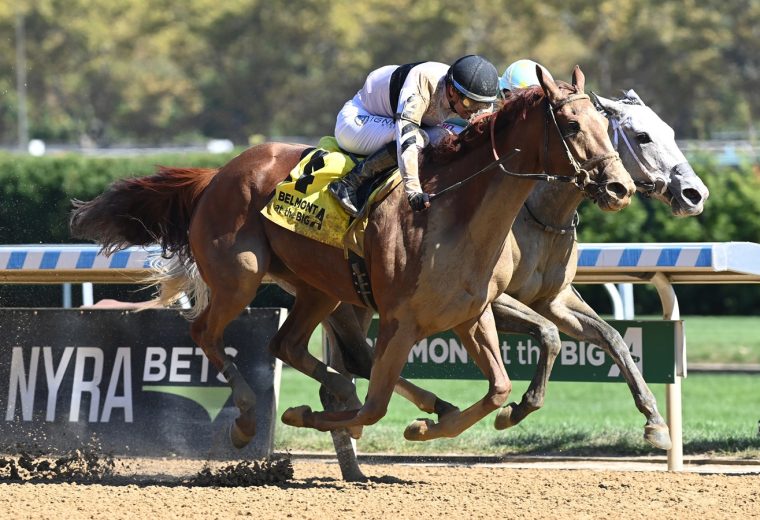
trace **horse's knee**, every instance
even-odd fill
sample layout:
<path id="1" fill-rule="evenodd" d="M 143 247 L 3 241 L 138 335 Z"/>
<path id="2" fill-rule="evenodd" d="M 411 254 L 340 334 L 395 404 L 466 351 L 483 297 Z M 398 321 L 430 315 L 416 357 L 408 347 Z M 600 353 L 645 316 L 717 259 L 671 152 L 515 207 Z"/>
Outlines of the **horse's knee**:
<path id="1" fill-rule="evenodd" d="M 283 360 L 281 361 L 286 361 L 282 356 L 280 352 L 281 348 L 279 341 L 274 337 L 268 344 L 267 348 L 270 354 L 274 357 Z"/>
<path id="2" fill-rule="evenodd" d="M 511 381 L 505 381 L 505 382 L 492 385 L 489 389 L 486 400 L 491 407 L 498 408 L 505 404 L 511 391 L 512 387 Z"/>
<path id="3" fill-rule="evenodd" d="M 540 337 L 541 342 L 546 350 L 547 354 L 550 358 L 555 358 L 561 352 L 561 342 L 558 329 L 554 323 L 541 328 Z"/>
<path id="4" fill-rule="evenodd" d="M 291 366 L 298 367 L 302 365 L 304 356 L 307 354 L 306 344 L 301 342 L 295 342 L 286 338 L 279 339 L 275 337 L 269 344 L 268 348 L 271 354 L 285 362 Z"/>

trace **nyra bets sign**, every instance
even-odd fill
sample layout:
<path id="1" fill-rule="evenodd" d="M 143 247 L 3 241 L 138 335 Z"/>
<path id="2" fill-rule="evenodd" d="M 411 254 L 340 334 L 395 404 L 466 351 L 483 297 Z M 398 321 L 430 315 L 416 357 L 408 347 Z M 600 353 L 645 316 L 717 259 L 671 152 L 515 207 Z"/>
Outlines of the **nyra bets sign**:
<path id="1" fill-rule="evenodd" d="M 173 453 L 189 456 L 214 457 L 264 455 L 271 449 L 274 407 L 274 380 L 275 362 L 268 352 L 267 343 L 278 328 L 283 312 L 279 309 L 249 309 L 230 325 L 225 335 L 226 352 L 233 358 L 257 394 L 257 435 L 247 452 L 232 452 L 225 432 L 238 412 L 230 401 L 231 390 L 203 353 L 189 338 L 189 323 L 175 311 L 151 310 L 136 312 L 101 310 L 3 309 L 0 313 L 0 434 L 5 444 L 28 443 L 63 449 L 77 447 L 94 435 L 106 451 L 139 455 L 162 455 Z"/>

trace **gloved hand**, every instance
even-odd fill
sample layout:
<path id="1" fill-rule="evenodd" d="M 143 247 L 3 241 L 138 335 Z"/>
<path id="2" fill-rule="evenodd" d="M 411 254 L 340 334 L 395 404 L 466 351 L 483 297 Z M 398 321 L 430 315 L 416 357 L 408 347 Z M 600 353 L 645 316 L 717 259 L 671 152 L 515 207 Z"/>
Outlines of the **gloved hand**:
<path id="1" fill-rule="evenodd" d="M 427 209 L 430 205 L 430 198 L 428 194 L 421 192 L 416 193 L 408 194 L 408 199 L 410 204 L 412 208 L 415 212 L 421 212 Z"/>

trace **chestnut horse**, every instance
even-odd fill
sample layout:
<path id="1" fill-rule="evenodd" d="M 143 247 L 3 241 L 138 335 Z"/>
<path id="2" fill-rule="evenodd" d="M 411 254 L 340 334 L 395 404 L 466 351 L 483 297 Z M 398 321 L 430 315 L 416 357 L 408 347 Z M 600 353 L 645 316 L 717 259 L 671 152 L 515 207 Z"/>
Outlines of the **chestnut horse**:
<path id="1" fill-rule="evenodd" d="M 413 343 L 436 332 L 451 329 L 456 332 L 490 384 L 486 396 L 463 411 L 455 410 L 442 416 L 438 424 L 422 423 L 414 436 L 421 440 L 457 435 L 505 402 L 511 388 L 501 357 L 490 303 L 507 288 L 512 273 L 509 265 L 496 268 L 515 217 L 544 169 L 569 176 L 604 210 L 616 211 L 626 207 L 635 188 L 606 135 L 607 123 L 583 92 L 584 76 L 576 66 L 572 86 L 539 76 L 542 87 L 514 97 L 500 111 L 477 122 L 444 161 L 426 160 L 421 167 L 421 179 L 426 193 L 442 192 L 449 186 L 459 186 L 439 198 L 425 213 L 413 213 L 398 188 L 373 208 L 365 235 L 365 261 L 380 318 L 379 331 L 367 397 L 362 407 L 340 412 L 313 412 L 303 407 L 285 413 L 286 422 L 326 431 L 374 424 L 385 414 L 389 400 Z M 194 261 L 211 297 L 191 326 L 191 334 L 214 366 L 228 379 L 239 414 L 230 432 L 234 445 L 243 447 L 255 433 L 253 392 L 223 349 L 222 332 L 252 299 L 266 274 L 296 294 L 294 308 L 268 346 L 274 355 L 318 381 L 346 401 L 356 394 L 349 379 L 332 371 L 307 352 L 306 345 L 313 330 L 342 301 L 361 306 L 343 251 L 295 234 L 270 222 L 260 214 L 278 184 L 301 158 L 306 146 L 271 143 L 249 149 L 219 170 L 186 170 L 165 168 L 150 177 L 119 181 L 89 203 L 77 202 L 70 222 L 73 235 L 98 241 L 108 253 L 124 247 L 160 242 L 165 253 Z M 522 150 L 506 169 L 503 158 L 516 149 Z M 515 301 L 514 306 L 533 316 L 534 312 Z M 473 172 L 484 173 L 467 183 Z"/>

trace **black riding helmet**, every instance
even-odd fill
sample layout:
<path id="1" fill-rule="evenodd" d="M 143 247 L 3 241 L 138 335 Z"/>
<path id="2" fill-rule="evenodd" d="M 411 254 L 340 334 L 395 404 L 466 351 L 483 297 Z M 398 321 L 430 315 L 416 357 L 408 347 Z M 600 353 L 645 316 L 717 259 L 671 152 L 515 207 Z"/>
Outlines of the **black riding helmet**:
<path id="1" fill-rule="evenodd" d="M 479 103 L 491 103 L 496 101 L 499 90 L 499 75 L 494 65 L 484 58 L 478 55 L 468 55 L 458 59 L 451 65 L 447 74 L 448 81 L 453 85 L 455 89 L 468 98 Z"/>

